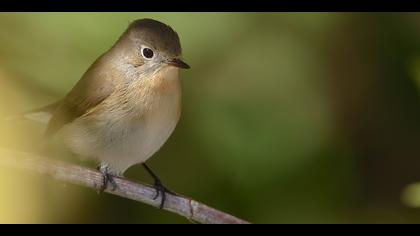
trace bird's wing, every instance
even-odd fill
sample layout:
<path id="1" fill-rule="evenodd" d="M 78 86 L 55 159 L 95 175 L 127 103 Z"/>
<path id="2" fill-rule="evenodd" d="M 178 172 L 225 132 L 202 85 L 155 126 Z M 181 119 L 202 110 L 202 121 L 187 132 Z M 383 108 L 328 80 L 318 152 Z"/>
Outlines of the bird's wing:
<path id="1" fill-rule="evenodd" d="M 50 136 L 57 132 L 64 125 L 83 115 L 89 110 L 99 104 L 112 94 L 114 90 L 114 85 L 112 79 L 112 73 L 105 70 L 99 59 L 91 67 L 61 102 L 60 104 L 54 112 L 48 124 L 45 134 L 46 137 Z"/>

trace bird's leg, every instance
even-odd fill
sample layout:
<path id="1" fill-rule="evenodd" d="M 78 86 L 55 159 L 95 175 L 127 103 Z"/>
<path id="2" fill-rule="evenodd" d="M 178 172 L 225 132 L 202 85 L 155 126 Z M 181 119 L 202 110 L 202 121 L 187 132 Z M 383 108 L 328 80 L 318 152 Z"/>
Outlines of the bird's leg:
<path id="1" fill-rule="evenodd" d="M 165 187 L 162 184 L 159 178 L 153 172 L 144 162 L 142 165 L 146 170 L 152 177 L 154 180 L 154 187 L 156 191 L 156 194 L 153 199 L 155 199 L 154 200 L 158 198 L 160 194 L 162 194 L 161 203 L 159 207 L 161 209 L 163 208 L 166 198 L 166 193 L 168 193 L 176 196 L 176 194 L 170 191 Z"/>
<path id="2" fill-rule="evenodd" d="M 100 163 L 97 168 L 98 171 L 101 172 L 102 176 L 102 181 L 101 185 L 97 186 L 97 191 L 98 193 L 102 193 L 108 186 L 108 182 L 109 183 L 112 185 L 112 189 L 110 190 L 114 191 L 117 187 L 117 185 L 113 178 L 113 176 L 109 173 L 109 169 L 106 163 Z"/>

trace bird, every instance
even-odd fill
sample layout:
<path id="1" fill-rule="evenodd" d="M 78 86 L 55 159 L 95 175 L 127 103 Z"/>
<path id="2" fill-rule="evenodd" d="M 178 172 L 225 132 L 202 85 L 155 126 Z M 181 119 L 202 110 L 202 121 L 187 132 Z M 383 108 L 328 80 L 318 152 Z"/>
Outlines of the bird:
<path id="1" fill-rule="evenodd" d="M 180 75 L 180 69 L 190 69 L 189 65 L 183 61 L 180 40 L 178 34 L 169 25 L 153 19 L 146 18 L 133 20 L 112 47 L 100 56 L 88 69 L 72 89 L 60 100 L 47 106 L 31 110 L 23 114 L 26 118 L 33 119 L 41 117 L 46 118 L 48 123 L 44 135 L 48 139 L 58 139 L 72 152 L 83 159 L 91 159 L 97 161 L 99 171 L 102 175 L 102 182 L 97 186 L 98 192 L 103 192 L 111 183 L 113 191 L 117 187 L 113 178 L 114 176 L 123 177 L 125 171 L 131 166 L 141 164 L 154 180 L 155 200 L 161 195 L 160 209 L 165 205 L 166 193 L 174 194 L 165 187 L 155 173 L 146 165 L 146 161 L 161 148 L 173 132 L 180 118 L 182 93 Z"/>

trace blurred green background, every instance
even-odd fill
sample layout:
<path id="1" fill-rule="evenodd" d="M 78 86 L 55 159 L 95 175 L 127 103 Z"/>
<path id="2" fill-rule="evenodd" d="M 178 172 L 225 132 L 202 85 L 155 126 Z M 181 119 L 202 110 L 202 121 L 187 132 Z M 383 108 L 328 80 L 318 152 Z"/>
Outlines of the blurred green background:
<path id="1" fill-rule="evenodd" d="M 147 17 L 162 21 L 172 26 L 180 36 L 185 61 L 193 68 L 182 72 L 183 94 L 183 113 L 179 124 L 168 142 L 148 162 L 170 189 L 255 223 L 420 223 L 420 148 L 420 14 L 388 13 L 0 13 L 0 115 L 5 116 L 48 104 L 64 96 L 97 57 L 111 47 L 132 20 Z M 93 190 L 67 184 L 30 172 L 0 167 L 0 222 L 59 223 L 189 223 L 186 219 L 146 205 L 107 194 L 98 195 Z M 0 122 L 0 146 L 30 151 L 38 150 L 44 126 L 32 122 Z M 130 178 L 150 183 L 151 179 L 140 166 L 134 166 L 125 174 Z M 77 157 L 59 151 L 54 157 L 77 162 Z"/>

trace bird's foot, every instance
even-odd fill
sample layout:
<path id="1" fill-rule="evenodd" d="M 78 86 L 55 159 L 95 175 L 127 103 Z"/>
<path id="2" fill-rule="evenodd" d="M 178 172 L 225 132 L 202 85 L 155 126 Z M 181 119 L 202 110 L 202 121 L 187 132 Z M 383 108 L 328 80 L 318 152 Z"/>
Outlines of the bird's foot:
<path id="1" fill-rule="evenodd" d="M 109 172 L 108 166 L 104 164 L 100 164 L 97 168 L 100 173 L 101 171 L 102 176 L 102 180 L 101 184 L 96 186 L 96 187 L 98 194 L 101 193 L 107 189 L 109 183 L 112 186 L 111 191 L 115 191 L 117 188 L 118 187 L 113 177 Z"/>
<path id="2" fill-rule="evenodd" d="M 143 166 L 146 170 L 152 177 L 154 180 L 154 187 L 156 191 L 156 193 L 154 197 L 153 196 L 153 200 L 156 200 L 161 194 L 161 202 L 159 208 L 162 209 L 166 200 L 166 193 L 168 193 L 172 195 L 177 196 L 174 192 L 170 191 L 165 187 L 162 184 L 160 180 L 157 176 L 158 175 L 154 174 L 152 170 L 144 163 L 143 162 Z"/>
<path id="3" fill-rule="evenodd" d="M 160 209 L 162 209 L 166 200 L 166 194 L 168 193 L 175 196 L 177 195 L 173 192 L 169 190 L 164 186 L 162 184 L 160 180 L 159 179 L 155 179 L 154 187 L 156 191 L 156 193 L 154 197 L 153 196 L 153 200 L 156 200 L 161 194 L 161 202 L 159 206 Z"/>

